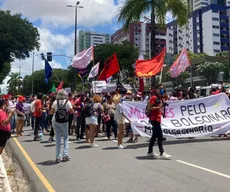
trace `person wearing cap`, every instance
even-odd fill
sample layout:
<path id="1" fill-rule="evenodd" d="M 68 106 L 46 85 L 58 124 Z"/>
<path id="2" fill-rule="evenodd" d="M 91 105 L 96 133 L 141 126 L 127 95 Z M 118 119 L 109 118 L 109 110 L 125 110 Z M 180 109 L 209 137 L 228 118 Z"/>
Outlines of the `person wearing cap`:
<path id="1" fill-rule="evenodd" d="M 61 122 L 57 122 L 57 118 L 56 114 L 60 106 L 65 106 L 68 115 L 69 113 L 74 115 L 74 111 L 71 103 L 68 99 L 68 95 L 66 91 L 64 89 L 60 89 L 57 94 L 56 99 L 52 105 L 51 108 L 50 114 L 53 115 L 52 122 L 53 127 L 55 132 L 56 140 L 56 163 L 60 163 L 61 161 L 61 155 L 63 158 L 62 157 L 63 162 L 69 161 L 70 159 L 68 155 L 68 146 L 69 138 L 68 121 L 60 123 Z M 64 141 L 63 154 L 61 154 L 61 134 L 63 137 Z"/>
<path id="2" fill-rule="evenodd" d="M 160 89 L 158 88 L 151 91 L 151 97 L 148 103 L 148 104 L 151 109 L 151 113 L 149 119 L 152 125 L 152 136 L 150 140 L 147 156 L 153 157 L 157 158 L 159 156 L 155 153 L 153 153 L 153 147 L 156 140 L 157 138 L 160 155 L 161 158 L 171 159 L 171 156 L 164 152 L 163 145 L 163 135 L 161 127 L 161 123 L 162 113 L 163 104 L 160 95 Z"/>
<path id="3" fill-rule="evenodd" d="M 7 114 L 5 110 L 6 104 L 4 99 L 0 99 L 0 155 L 1 155 L 6 145 L 7 141 L 10 137 L 10 123 L 11 119 L 14 115 L 14 110 L 10 110 L 9 114 Z M 1 169 L 0 172 L 0 178 L 2 178 L 6 177 L 5 173 L 2 173 Z"/>
<path id="4" fill-rule="evenodd" d="M 25 112 L 23 102 L 25 102 L 25 98 L 23 96 L 19 96 L 18 99 L 18 101 L 16 105 L 16 133 L 17 137 L 22 136 L 22 131 L 24 126 L 25 116 Z"/>

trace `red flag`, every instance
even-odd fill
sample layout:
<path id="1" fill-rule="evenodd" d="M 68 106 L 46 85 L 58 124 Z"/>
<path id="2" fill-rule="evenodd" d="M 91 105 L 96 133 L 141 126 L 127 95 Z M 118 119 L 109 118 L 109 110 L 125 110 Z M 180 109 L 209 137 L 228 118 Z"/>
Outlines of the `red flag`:
<path id="1" fill-rule="evenodd" d="M 136 63 L 136 76 L 139 77 L 150 77 L 155 75 L 160 72 L 163 67 L 164 63 L 164 59 L 166 51 L 166 48 L 164 48 L 161 53 L 157 56 L 151 59 L 147 60 L 137 60 Z"/>
<path id="2" fill-rule="evenodd" d="M 187 50 L 188 49 L 184 48 L 181 53 L 178 57 L 176 61 L 173 64 L 170 69 L 170 73 L 172 78 L 178 77 L 180 74 L 181 73 L 185 71 L 188 66 L 190 66 L 190 62 L 188 56 Z"/>
<path id="3" fill-rule="evenodd" d="M 143 92 L 144 90 L 144 78 L 139 78 L 139 92 Z"/>
<path id="4" fill-rule="evenodd" d="M 116 53 L 114 54 L 105 61 L 104 67 L 98 78 L 98 80 L 105 80 L 112 76 L 113 75 L 120 71 L 120 69 L 118 61 L 116 54 Z"/>
<path id="5" fill-rule="evenodd" d="M 56 93 L 57 92 L 63 88 L 64 82 L 65 81 L 61 81 L 59 85 L 56 89 Z"/>

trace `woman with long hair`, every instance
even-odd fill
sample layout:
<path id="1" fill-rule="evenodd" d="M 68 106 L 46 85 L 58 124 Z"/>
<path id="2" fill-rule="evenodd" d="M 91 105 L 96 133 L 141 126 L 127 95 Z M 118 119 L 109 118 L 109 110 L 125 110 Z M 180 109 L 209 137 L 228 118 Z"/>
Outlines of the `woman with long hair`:
<path id="1" fill-rule="evenodd" d="M 25 100 L 26 99 L 22 96 L 19 96 L 18 99 L 18 101 L 16 105 L 16 133 L 17 137 L 22 136 L 22 131 L 24 126 L 25 116 L 25 112 L 24 108 L 23 103 Z"/>
<path id="2" fill-rule="evenodd" d="M 99 114 L 103 112 L 103 108 L 101 104 L 102 99 L 99 95 L 95 95 L 93 98 L 92 110 L 92 114 L 89 116 L 85 118 L 87 126 L 88 125 L 89 125 L 90 131 L 90 147 L 96 147 L 99 146 L 95 144 L 94 141 L 95 134 L 98 123 L 98 118 Z"/>

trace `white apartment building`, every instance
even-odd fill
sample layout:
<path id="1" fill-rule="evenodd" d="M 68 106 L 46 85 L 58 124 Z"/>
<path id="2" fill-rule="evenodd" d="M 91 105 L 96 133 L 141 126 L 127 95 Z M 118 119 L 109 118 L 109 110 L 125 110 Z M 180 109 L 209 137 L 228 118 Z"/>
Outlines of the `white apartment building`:
<path id="1" fill-rule="evenodd" d="M 189 4 L 190 2 L 190 7 L 192 4 L 193 8 L 193 11 L 200 9 L 206 6 L 211 4 L 215 4 L 225 6 L 230 6 L 230 0 L 188 0 Z"/>
<path id="2" fill-rule="evenodd" d="M 187 48 L 190 51 L 197 53 L 201 53 L 204 52 L 209 55 L 214 56 L 219 52 L 229 50 L 229 43 L 230 39 L 229 38 L 230 32 L 229 27 L 230 29 L 230 9 L 226 6 L 211 4 L 207 6 L 197 10 L 193 11 L 189 17 L 187 25 L 180 27 L 178 26 L 176 21 L 173 21 L 167 24 L 167 36 L 166 34 L 167 53 L 178 54 L 183 48 Z"/>

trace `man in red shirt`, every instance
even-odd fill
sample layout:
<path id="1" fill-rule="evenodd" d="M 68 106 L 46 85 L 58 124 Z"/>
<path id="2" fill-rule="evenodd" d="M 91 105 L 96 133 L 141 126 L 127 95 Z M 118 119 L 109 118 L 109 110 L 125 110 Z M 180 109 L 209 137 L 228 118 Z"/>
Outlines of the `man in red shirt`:
<path id="1" fill-rule="evenodd" d="M 150 121 L 153 127 L 152 130 L 152 136 L 150 141 L 147 155 L 153 157 L 157 157 L 158 155 L 154 153 L 153 152 L 153 147 L 156 140 L 157 138 L 160 155 L 161 158 L 165 158 L 170 159 L 171 157 L 171 156 L 164 152 L 162 141 L 163 141 L 163 135 L 162 131 L 161 126 L 162 113 L 163 103 L 160 96 L 160 91 L 159 86 L 158 88 L 151 91 L 151 97 L 149 101 L 149 106 L 150 104 L 151 110 Z"/>
<path id="2" fill-rule="evenodd" d="M 43 97 L 42 93 L 38 93 L 37 98 L 37 99 L 34 104 L 35 106 L 35 111 L 33 113 L 34 119 L 35 117 L 35 122 L 34 137 L 34 141 L 40 141 L 40 139 L 38 135 L 38 131 L 39 131 L 42 120 L 42 97 Z"/>

